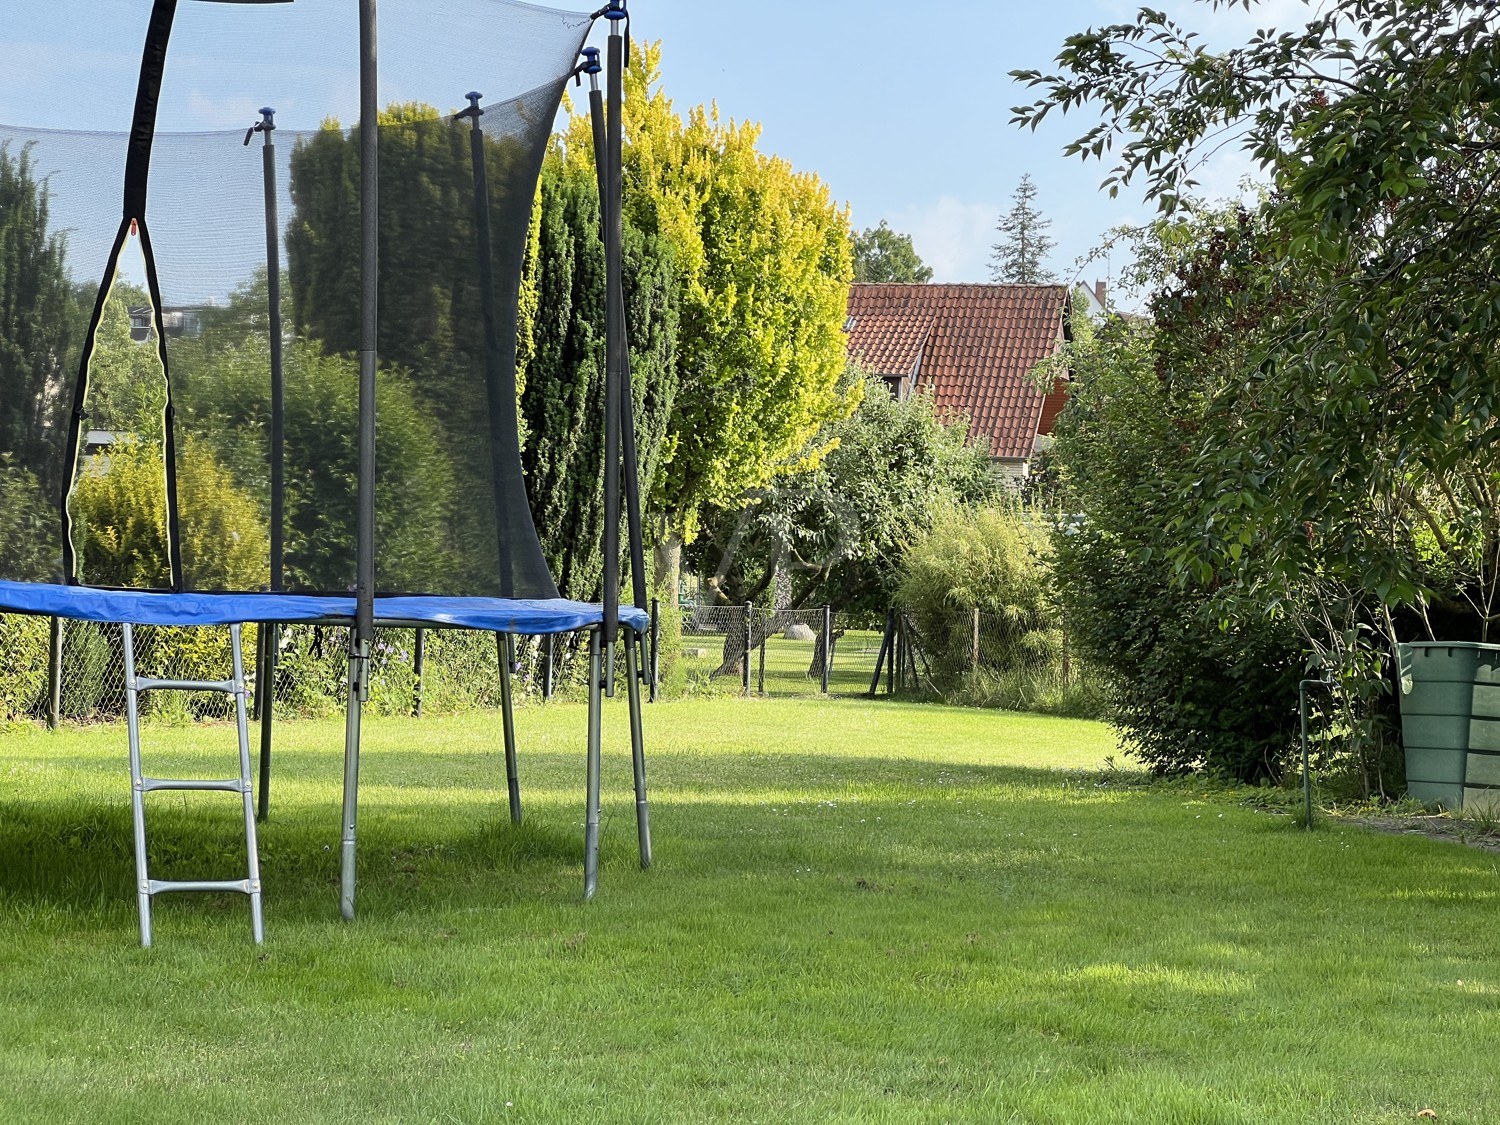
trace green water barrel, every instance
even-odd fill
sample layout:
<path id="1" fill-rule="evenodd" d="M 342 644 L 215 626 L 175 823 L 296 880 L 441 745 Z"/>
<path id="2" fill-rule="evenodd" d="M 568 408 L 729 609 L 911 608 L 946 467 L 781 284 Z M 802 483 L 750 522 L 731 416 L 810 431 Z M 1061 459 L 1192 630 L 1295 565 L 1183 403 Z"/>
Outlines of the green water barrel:
<path id="1" fill-rule="evenodd" d="M 1426 804 L 1436 804 L 1452 809 L 1500 804 L 1500 646 L 1468 642 L 1421 642 L 1397 646 L 1400 679 L 1402 727 L 1409 795 Z"/>

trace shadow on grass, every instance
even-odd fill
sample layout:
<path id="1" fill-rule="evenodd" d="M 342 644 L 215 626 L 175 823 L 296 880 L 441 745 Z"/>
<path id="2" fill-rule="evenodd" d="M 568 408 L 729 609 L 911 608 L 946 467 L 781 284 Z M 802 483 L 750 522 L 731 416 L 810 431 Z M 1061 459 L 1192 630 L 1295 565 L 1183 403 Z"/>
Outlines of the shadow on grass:
<path id="1" fill-rule="evenodd" d="M 715 756 L 711 771 L 693 754 L 664 757 L 652 774 L 657 858 L 684 880 L 737 874 L 756 880 L 829 865 L 838 853 L 869 875 L 869 886 L 929 880 L 996 845 L 1007 806 L 1027 806 L 1036 818 L 1111 784 L 1107 776 L 1009 766 L 947 765 L 926 760 L 753 753 Z M 448 759 L 403 762 L 396 752 L 367 757 L 359 832 L 359 895 L 372 908 L 423 911 L 539 899 L 565 902 L 581 897 L 583 826 L 581 754 L 536 753 L 522 757 L 524 823 L 513 826 L 506 811 L 502 772 L 494 786 L 465 783 Z M 134 903 L 134 863 L 127 780 L 120 778 L 118 801 L 80 797 L 0 801 L 0 900 L 83 910 Z M 284 796 L 259 834 L 263 882 L 281 920 L 328 918 L 338 888 L 338 790 L 327 756 L 292 753 L 278 761 Z M 152 875 L 159 878 L 236 878 L 246 870 L 237 799 L 219 801 L 169 801 L 147 806 Z M 602 893 L 639 862 L 628 761 L 615 754 L 608 763 L 601 831 Z M 959 831 L 933 848 L 931 816 L 951 817 L 954 799 L 972 806 Z M 176 910 L 220 911 L 238 896 L 174 896 Z M 55 760 L 101 772 L 98 757 Z M 461 801 L 433 799 L 441 791 L 463 796 Z M 399 794 L 395 801 L 373 795 L 376 788 Z"/>

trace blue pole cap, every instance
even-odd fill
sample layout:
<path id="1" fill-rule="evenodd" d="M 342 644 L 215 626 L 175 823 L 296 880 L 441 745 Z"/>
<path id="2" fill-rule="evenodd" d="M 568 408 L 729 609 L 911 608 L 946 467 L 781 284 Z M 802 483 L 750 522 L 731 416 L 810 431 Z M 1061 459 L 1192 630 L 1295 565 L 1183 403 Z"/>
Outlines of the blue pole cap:
<path id="1" fill-rule="evenodd" d="M 585 60 L 583 67 L 584 73 L 595 74 L 602 72 L 602 65 L 600 61 L 600 50 L 595 47 L 584 47 L 581 52 Z"/>
<path id="2" fill-rule="evenodd" d="M 612 20 L 620 20 L 628 17 L 628 13 L 626 9 L 626 0 L 610 0 L 604 14 L 606 18 Z"/>
<path id="3" fill-rule="evenodd" d="M 479 92 L 471 91 L 466 96 L 472 108 L 478 108 L 483 95 Z"/>

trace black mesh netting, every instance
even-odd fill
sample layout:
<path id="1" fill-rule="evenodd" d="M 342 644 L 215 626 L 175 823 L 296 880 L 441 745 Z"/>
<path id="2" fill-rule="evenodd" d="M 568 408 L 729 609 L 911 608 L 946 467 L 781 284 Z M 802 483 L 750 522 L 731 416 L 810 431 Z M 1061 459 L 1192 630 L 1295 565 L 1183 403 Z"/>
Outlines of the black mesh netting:
<path id="1" fill-rule="evenodd" d="M 171 4 L 63 0 L 7 17 L 21 62 L 0 72 L 0 119 L 27 124 L 0 126 L 0 578 L 160 588 L 173 586 L 172 543 L 178 544 L 182 588 L 257 590 L 270 584 L 270 347 L 262 134 L 244 141 L 262 106 L 274 106 L 285 379 L 285 588 L 345 592 L 355 583 L 360 197 L 356 3 L 227 4 L 182 0 L 176 7 L 162 78 L 142 214 L 132 213 L 126 166 L 141 160 L 136 92 L 148 22 Z M 514 407 L 519 278 L 538 171 L 564 83 L 587 31 L 590 17 L 501 0 L 380 0 L 380 295 L 376 508 L 376 582 L 381 591 L 529 597 L 556 596 L 536 541 L 520 471 Z M 469 122 L 452 120 L 470 90 L 481 91 L 497 345 L 487 361 Z M 119 267 L 100 289 L 114 253 Z"/>

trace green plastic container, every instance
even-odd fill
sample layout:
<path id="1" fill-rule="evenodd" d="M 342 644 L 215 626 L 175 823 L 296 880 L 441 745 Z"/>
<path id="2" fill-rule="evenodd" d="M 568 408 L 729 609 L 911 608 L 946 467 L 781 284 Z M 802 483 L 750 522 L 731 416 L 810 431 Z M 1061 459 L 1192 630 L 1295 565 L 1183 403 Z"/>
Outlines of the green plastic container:
<path id="1" fill-rule="evenodd" d="M 1465 642 L 1425 642 L 1398 645 L 1403 739 L 1409 795 L 1424 803 L 1451 809 L 1500 807 L 1500 645 Z"/>

